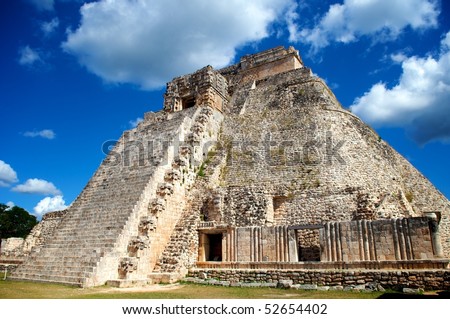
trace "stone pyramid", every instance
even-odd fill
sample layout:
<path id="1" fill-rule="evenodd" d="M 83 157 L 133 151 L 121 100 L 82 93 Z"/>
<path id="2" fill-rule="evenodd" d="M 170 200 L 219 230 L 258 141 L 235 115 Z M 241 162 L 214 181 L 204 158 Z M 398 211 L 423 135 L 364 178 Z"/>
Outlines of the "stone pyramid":
<path id="1" fill-rule="evenodd" d="M 163 111 L 145 114 L 145 120 L 134 129 L 125 132 L 76 200 L 62 215 L 52 233 L 39 241 L 23 264 L 14 271 L 13 279 L 70 283 L 81 286 L 168 281 L 179 279 L 196 267 L 243 268 L 302 268 L 308 263 L 335 262 L 327 267 L 352 263 L 360 267 L 372 267 L 366 262 L 385 262 L 397 263 L 430 260 L 443 260 L 450 256 L 450 203 L 427 179 L 356 116 L 342 107 L 324 81 L 305 67 L 296 49 L 277 48 L 241 58 L 239 63 L 220 70 L 208 66 L 192 74 L 176 78 L 167 85 Z"/>

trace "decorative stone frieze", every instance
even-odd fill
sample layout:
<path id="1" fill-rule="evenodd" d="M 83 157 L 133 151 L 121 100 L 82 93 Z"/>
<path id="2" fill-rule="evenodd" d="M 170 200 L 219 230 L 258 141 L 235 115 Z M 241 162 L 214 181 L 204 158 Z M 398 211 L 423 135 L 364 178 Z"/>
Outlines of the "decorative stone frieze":
<path id="1" fill-rule="evenodd" d="M 163 197 L 173 194 L 173 184 L 166 182 L 159 184 L 158 187 L 157 194 Z"/>
<path id="2" fill-rule="evenodd" d="M 142 235 L 147 235 L 151 232 L 155 231 L 155 230 L 157 226 L 157 219 L 153 216 L 144 216 L 141 218 L 138 228 L 139 226 L 139 233 Z"/>
<path id="3" fill-rule="evenodd" d="M 166 207 L 166 203 L 164 199 L 160 198 L 155 198 L 150 204 L 149 209 L 152 215 L 156 217 L 158 217 L 160 213 L 164 211 Z"/>

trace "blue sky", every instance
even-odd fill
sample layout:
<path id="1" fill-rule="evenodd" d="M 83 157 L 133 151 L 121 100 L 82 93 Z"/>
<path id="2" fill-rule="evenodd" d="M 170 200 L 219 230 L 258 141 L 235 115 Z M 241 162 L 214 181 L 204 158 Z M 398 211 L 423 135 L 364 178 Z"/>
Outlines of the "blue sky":
<path id="1" fill-rule="evenodd" d="M 448 1 L 420 0 L 348 0 L 344 1 L 244 0 L 213 1 L 209 0 L 105 0 L 91 1 L 87 4 L 79 0 L 16 0 L 0 2 L 0 32 L 2 44 L 0 63 L 0 133 L 2 146 L 0 150 L 0 202 L 19 205 L 39 217 L 45 212 L 69 205 L 82 190 L 103 159 L 102 145 L 105 141 L 118 139 L 123 131 L 132 128 L 145 112 L 161 110 L 165 83 L 177 76 L 192 72 L 208 64 L 218 68 L 237 62 L 241 56 L 278 46 L 293 46 L 299 50 L 305 64 L 326 81 L 341 103 L 374 127 L 382 138 L 389 143 L 435 184 L 438 189 L 449 198 L 450 154 L 450 10 Z"/>

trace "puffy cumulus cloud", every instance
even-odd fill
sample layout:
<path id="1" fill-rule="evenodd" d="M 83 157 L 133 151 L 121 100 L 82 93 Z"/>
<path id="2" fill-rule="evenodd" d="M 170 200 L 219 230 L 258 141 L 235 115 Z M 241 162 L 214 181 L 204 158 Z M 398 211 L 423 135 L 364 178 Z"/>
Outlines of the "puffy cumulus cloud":
<path id="1" fill-rule="evenodd" d="M 17 174 L 12 167 L 8 164 L 1 160 L 0 161 L 0 187 L 7 187 L 12 183 L 14 183 L 18 181 Z"/>
<path id="2" fill-rule="evenodd" d="M 34 179 L 29 179 L 23 184 L 18 185 L 11 189 L 14 191 L 22 193 L 36 194 L 49 195 L 60 195 L 61 191 L 56 188 L 54 184 L 45 180 L 33 178 Z"/>
<path id="3" fill-rule="evenodd" d="M 391 126 L 404 127 L 412 138 L 419 144 L 423 144 L 433 140 L 450 141 L 450 32 L 445 35 L 441 43 L 441 54 L 437 57 L 419 57 L 415 56 L 409 57 L 395 56 L 394 61 L 401 61 L 402 73 L 397 85 L 389 89 L 384 83 L 377 83 L 367 92 L 363 96 L 356 99 L 351 107 L 352 111 L 368 122 L 380 126 Z"/>
<path id="4" fill-rule="evenodd" d="M 56 135 L 53 130 L 47 129 L 43 129 L 45 130 L 37 131 L 28 131 L 22 134 L 26 137 L 41 137 L 47 139 L 53 139 L 57 136 Z"/>
<path id="5" fill-rule="evenodd" d="M 50 197 L 46 197 L 40 201 L 39 202 L 33 209 L 35 214 L 38 218 L 40 218 L 46 213 L 54 211 L 62 210 L 68 207 L 65 205 L 65 201 L 61 195 L 56 195 L 58 196 Z"/>
<path id="6" fill-rule="evenodd" d="M 392 0 L 388 1 L 380 0 L 345 0 L 343 4 L 334 4 L 330 6 L 328 11 L 319 21 L 317 25 L 312 28 L 305 28 L 301 29 L 298 25 L 298 15 L 291 15 L 287 20 L 290 33 L 290 41 L 310 44 L 314 51 L 327 46 L 332 42 L 336 42 L 347 43 L 356 41 L 358 37 L 366 35 L 374 36 L 376 40 L 393 40 L 400 34 L 402 30 L 409 26 L 413 29 L 423 29 L 437 26 L 437 19 L 439 12 L 437 1 L 433 0 Z"/>
<path id="7" fill-rule="evenodd" d="M 21 65 L 26 66 L 30 66 L 43 61 L 40 54 L 37 49 L 32 49 L 31 47 L 27 46 L 26 46 L 19 49 L 19 56 L 18 63 Z"/>
<path id="8" fill-rule="evenodd" d="M 29 2 L 35 6 L 38 10 L 43 11 L 53 11 L 54 9 L 54 0 L 28 0 Z"/>
<path id="9" fill-rule="evenodd" d="M 41 30 L 46 37 L 48 37 L 56 31 L 59 26 L 59 19 L 57 18 L 53 18 L 53 19 L 49 21 L 45 21 L 41 23 Z"/>
<path id="10" fill-rule="evenodd" d="M 292 0 L 236 0 L 220 1 L 198 0 L 183 1 L 171 0 L 103 0 L 84 4 L 81 8 L 81 23 L 77 30 L 68 33 L 68 38 L 62 45 L 63 49 L 77 58 L 80 64 L 106 81 L 116 83 L 134 83 L 145 89 L 159 88 L 175 76 L 192 72 L 208 64 L 218 68 L 225 66 L 234 60 L 236 48 L 245 44 L 261 40 L 269 35 L 272 23 L 283 20 L 283 16 L 292 4 Z"/>

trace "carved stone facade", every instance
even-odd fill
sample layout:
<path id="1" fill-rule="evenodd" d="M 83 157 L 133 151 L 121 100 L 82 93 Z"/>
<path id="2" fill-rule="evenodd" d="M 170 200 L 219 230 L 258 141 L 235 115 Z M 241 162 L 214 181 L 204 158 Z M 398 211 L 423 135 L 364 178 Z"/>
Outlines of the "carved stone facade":
<path id="1" fill-rule="evenodd" d="M 365 269 L 371 274 L 370 269 L 447 268 L 450 255 L 450 203 L 430 182 L 357 117 L 343 108 L 326 84 L 305 67 L 296 49 L 279 47 L 242 58 L 239 63 L 220 70 L 208 66 L 194 73 L 176 78 L 168 83 L 162 111 L 146 113 L 143 121 L 134 129 L 125 132 L 76 200 L 46 234 L 22 265 L 11 275 L 15 279 L 62 282 L 82 286 L 93 286 L 108 283 L 117 286 L 151 282 L 172 282 L 190 274 L 196 277 L 203 269 L 209 274 L 226 278 L 253 278 L 245 269 L 258 270 L 258 278 L 281 278 L 287 273 L 300 282 L 299 269 Z"/>
<path id="2" fill-rule="evenodd" d="M 228 89 L 228 84 L 226 80 L 218 71 L 214 70 L 210 65 L 194 73 L 176 78 L 167 84 L 166 92 L 164 95 L 164 110 L 170 112 L 176 112 L 191 107 L 202 105 L 218 109 L 216 110 L 222 111 L 229 100 Z"/>

